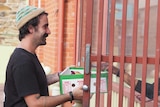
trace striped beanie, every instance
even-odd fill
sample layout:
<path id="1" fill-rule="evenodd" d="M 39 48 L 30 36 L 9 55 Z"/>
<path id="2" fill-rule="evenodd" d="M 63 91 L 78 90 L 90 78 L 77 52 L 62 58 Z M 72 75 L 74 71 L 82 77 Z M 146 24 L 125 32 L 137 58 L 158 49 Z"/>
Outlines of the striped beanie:
<path id="1" fill-rule="evenodd" d="M 45 11 L 41 8 L 39 8 L 32 6 L 25 6 L 25 7 L 19 10 L 16 14 L 16 24 L 18 29 L 19 29 L 23 26 L 29 21 L 39 15 L 43 12 Z"/>

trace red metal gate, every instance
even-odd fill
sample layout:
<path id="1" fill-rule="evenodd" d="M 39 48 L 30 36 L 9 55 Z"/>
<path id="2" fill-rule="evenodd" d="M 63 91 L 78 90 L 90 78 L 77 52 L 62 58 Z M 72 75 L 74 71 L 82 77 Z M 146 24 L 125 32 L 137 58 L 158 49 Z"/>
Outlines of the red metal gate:
<path id="1" fill-rule="evenodd" d="M 160 0 L 98 0 L 80 0 L 79 3 L 79 18 L 79 34 L 82 48 L 80 58 L 84 57 L 84 65 L 85 69 L 84 76 L 84 84 L 90 87 L 91 69 L 92 65 L 96 65 L 97 69 L 96 71 L 97 73 L 95 100 L 95 107 L 114 107 L 112 103 L 114 99 L 113 93 L 112 93 L 115 87 L 113 87 L 114 84 L 112 72 L 112 66 L 116 63 L 119 67 L 120 71 L 120 76 L 118 84 L 118 98 L 117 102 L 119 107 L 124 107 L 124 98 L 126 87 L 124 84 L 124 70 L 126 70 L 126 66 L 130 68 L 129 72 L 131 76 L 131 84 L 128 89 L 129 89 L 129 94 L 127 107 L 136 107 L 135 102 L 137 101 L 134 88 L 135 84 L 134 80 L 137 78 L 142 80 L 142 93 L 140 94 L 141 98 L 139 102 L 141 107 L 147 107 L 147 103 L 145 95 L 146 91 L 146 83 L 151 77 L 155 83 L 154 88 L 154 96 L 153 100 L 150 100 L 150 107 L 158 107 L 158 80 L 159 76 L 160 50 L 160 16 Z M 107 94 L 100 93 L 100 87 L 101 63 L 109 63 L 108 76 L 108 89 Z M 91 107 L 90 96 L 90 91 L 84 91 L 83 103 L 83 107 Z M 103 104 L 107 101 L 107 105 Z M 81 61 L 81 62 L 83 66 L 83 61 Z M 107 97 L 107 99 L 104 98 Z"/>

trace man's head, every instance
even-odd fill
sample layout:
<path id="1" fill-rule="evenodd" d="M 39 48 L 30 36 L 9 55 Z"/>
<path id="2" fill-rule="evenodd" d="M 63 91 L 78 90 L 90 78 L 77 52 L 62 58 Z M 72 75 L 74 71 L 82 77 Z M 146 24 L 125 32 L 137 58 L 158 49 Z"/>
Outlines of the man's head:
<path id="1" fill-rule="evenodd" d="M 38 8 L 33 6 L 27 6 L 23 8 L 17 12 L 16 17 L 16 21 L 17 27 L 19 30 L 19 38 L 20 42 L 23 38 L 26 38 L 24 37 L 28 34 L 34 33 L 30 31 L 33 31 L 29 29 L 31 28 L 34 28 L 35 32 L 40 32 L 39 30 L 39 27 L 38 26 L 42 20 L 42 16 L 46 16 L 48 15 L 42 8 Z M 42 32 L 42 30 L 41 28 L 41 33 L 43 33 L 45 33 L 41 36 L 47 37 L 49 33 L 50 33 L 49 28 L 46 30 L 48 31 L 44 31 Z M 48 21 L 47 19 L 47 22 L 45 22 L 47 25 L 48 28 Z M 46 43 L 42 43 L 42 45 L 44 44 Z M 40 38 L 43 39 L 45 38 Z M 41 45 L 40 43 L 39 45 Z M 35 33 L 34 34 L 35 36 Z"/>
<path id="2" fill-rule="evenodd" d="M 32 6 L 25 6 L 25 7 L 19 10 L 16 14 L 16 20 L 17 28 L 19 29 L 24 26 L 27 22 L 36 17 L 45 11 L 41 8 L 39 8 Z"/>

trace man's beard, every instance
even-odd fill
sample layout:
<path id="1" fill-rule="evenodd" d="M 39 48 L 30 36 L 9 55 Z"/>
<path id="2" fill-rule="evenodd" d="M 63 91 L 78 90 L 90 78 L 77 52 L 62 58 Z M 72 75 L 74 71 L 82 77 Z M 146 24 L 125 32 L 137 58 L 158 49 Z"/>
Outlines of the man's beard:
<path id="1" fill-rule="evenodd" d="M 40 45 L 46 45 L 46 39 L 48 36 L 48 34 L 46 32 L 43 36 L 42 41 Z"/>

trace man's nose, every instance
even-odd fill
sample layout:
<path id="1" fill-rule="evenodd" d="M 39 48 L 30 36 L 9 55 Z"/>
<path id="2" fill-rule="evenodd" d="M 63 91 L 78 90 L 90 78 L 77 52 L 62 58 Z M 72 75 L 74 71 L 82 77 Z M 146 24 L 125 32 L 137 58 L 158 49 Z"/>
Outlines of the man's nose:
<path id="1" fill-rule="evenodd" d="M 49 28 L 48 28 L 46 32 L 48 33 L 46 34 L 51 34 L 51 32 Z"/>

